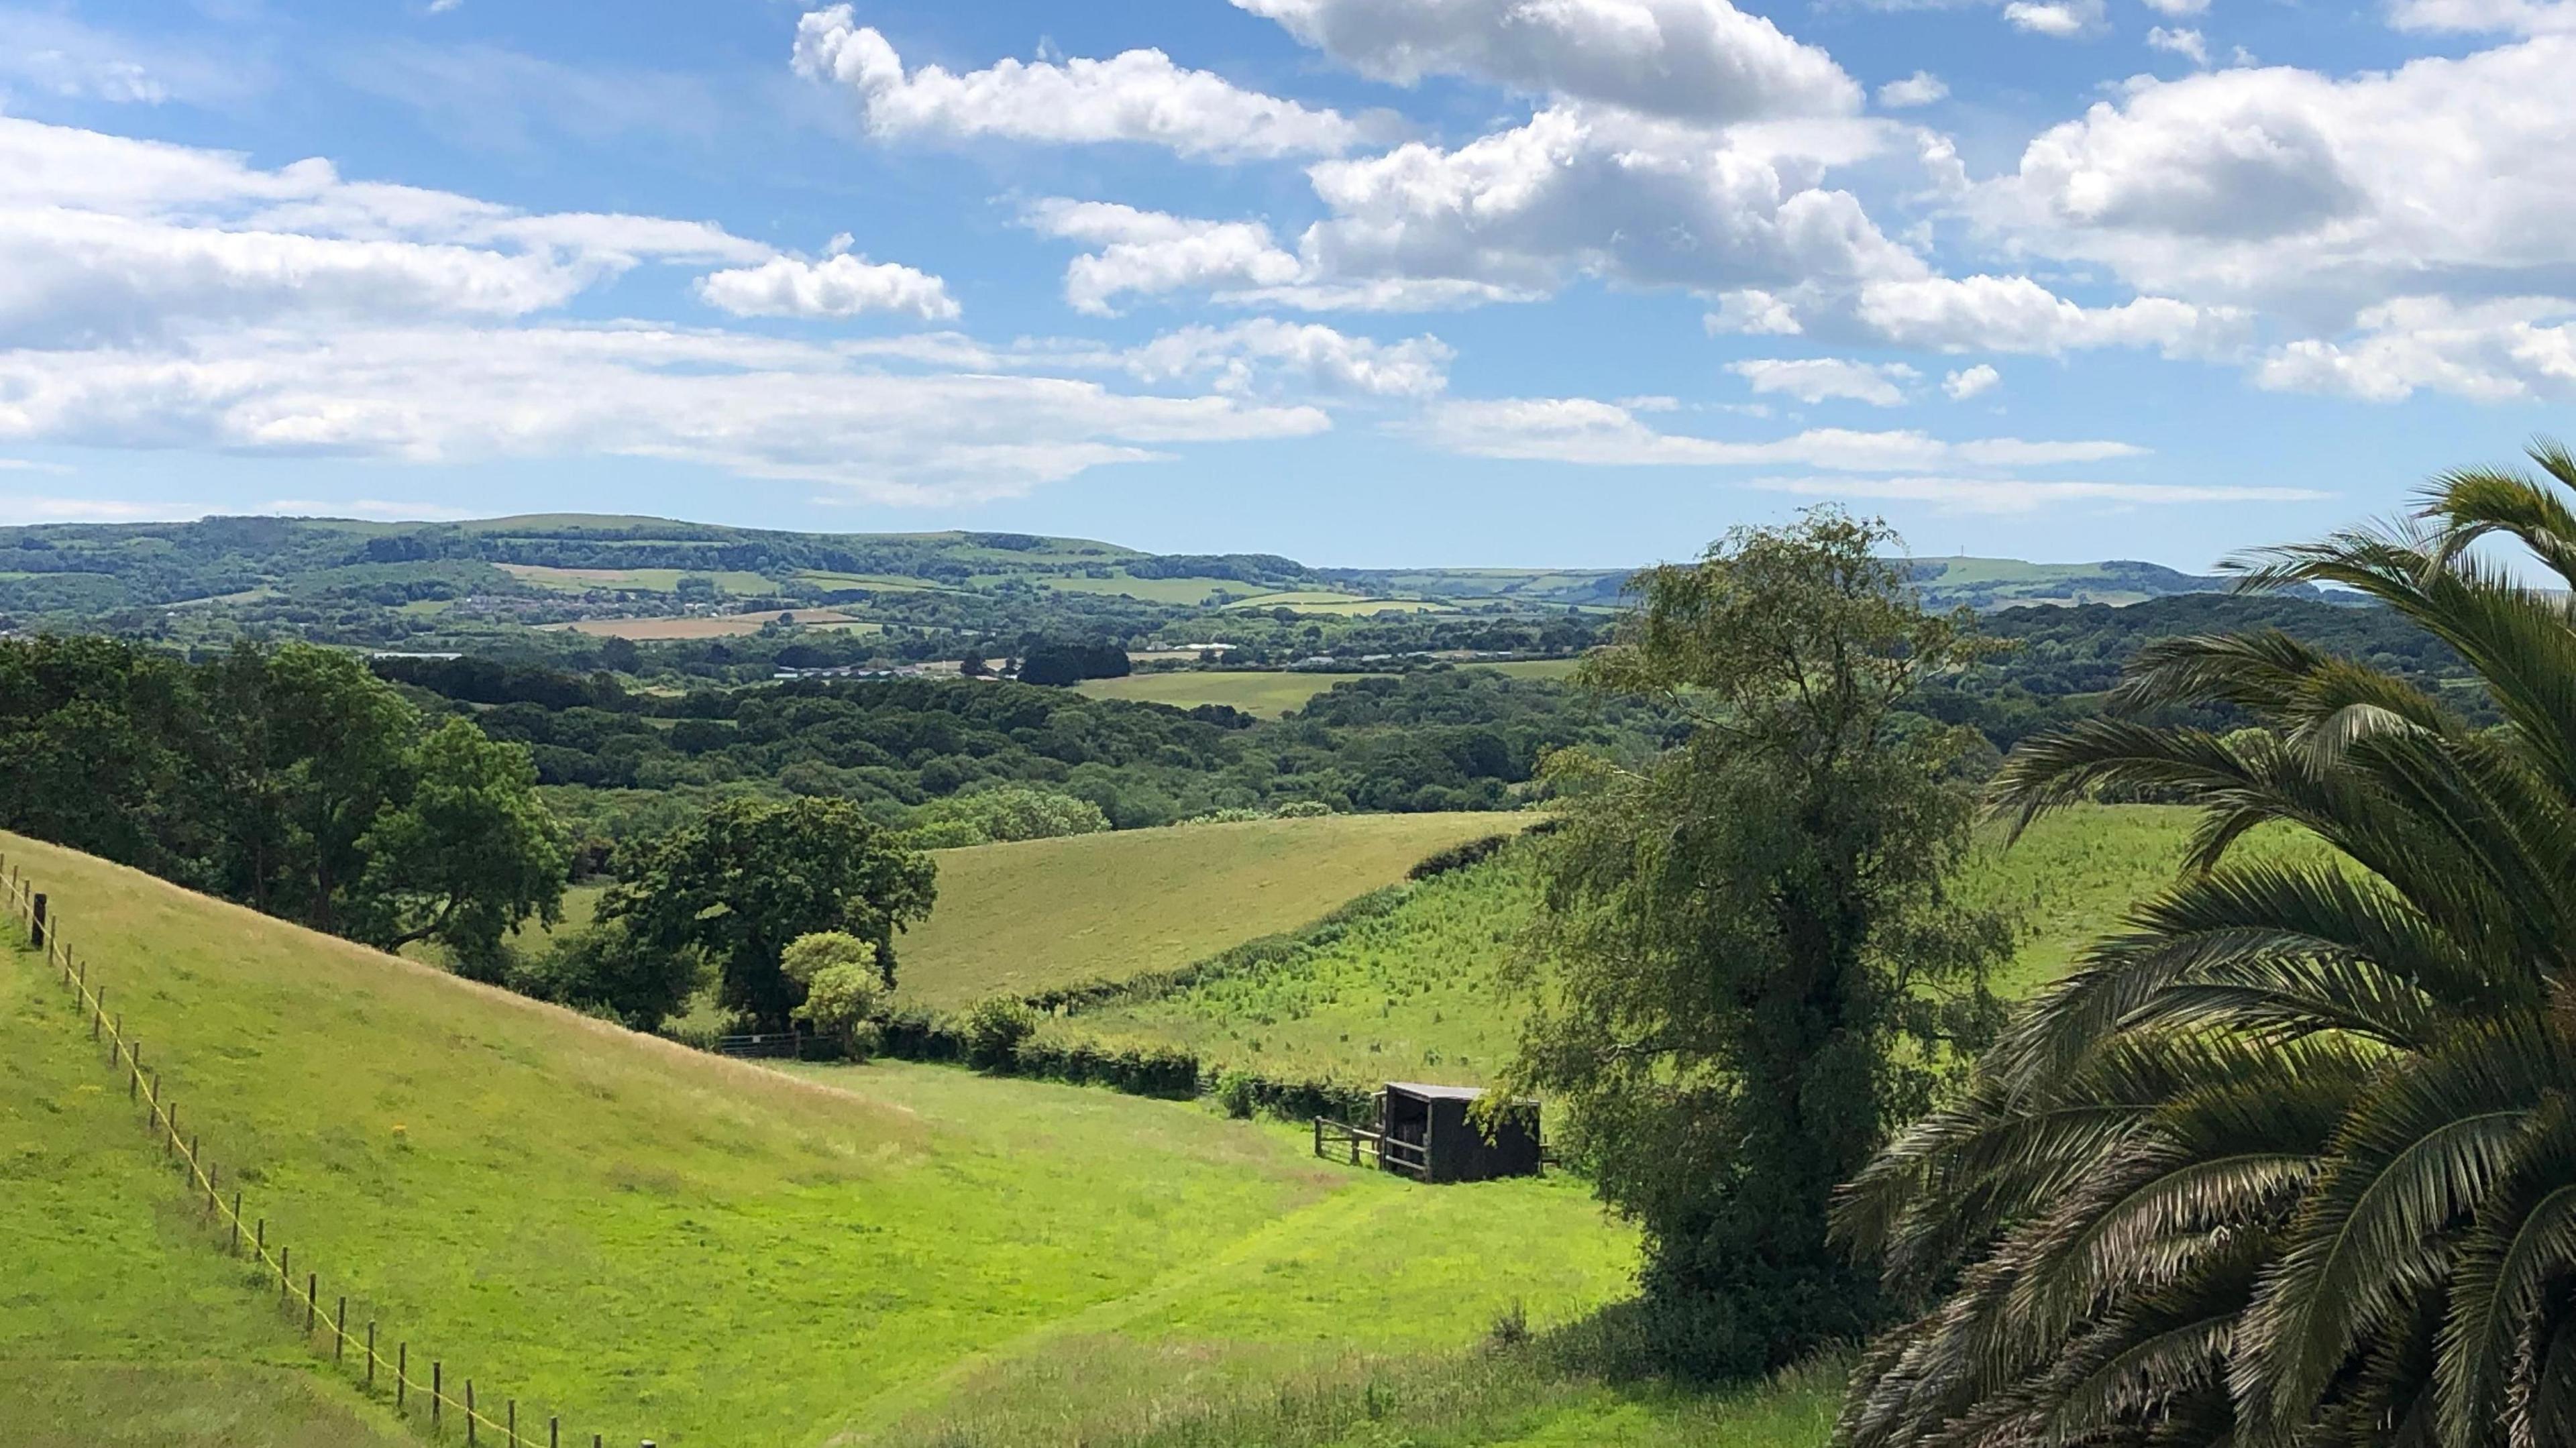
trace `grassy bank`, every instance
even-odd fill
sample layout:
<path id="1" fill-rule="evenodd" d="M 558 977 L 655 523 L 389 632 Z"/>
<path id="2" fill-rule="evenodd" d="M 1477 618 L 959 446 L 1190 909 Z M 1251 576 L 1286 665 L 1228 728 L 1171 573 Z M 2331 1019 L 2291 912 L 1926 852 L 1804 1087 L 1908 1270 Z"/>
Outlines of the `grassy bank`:
<path id="1" fill-rule="evenodd" d="M 1517 1182 L 1438 1192 L 1308 1159 L 1297 1132 L 1224 1120 L 1203 1107 L 917 1066 L 842 1067 L 801 1077 L 695 1054 L 307 932 L 70 853 L 7 838 L 8 857 L 38 878 L 195 1132 L 324 1291 L 533 1412 L 668 1446 L 940 1441 L 957 1414 L 1009 1417 L 1029 1441 L 1109 1440 L 1190 1404 L 1273 1395 L 1280 1382 L 1348 1380 L 1375 1362 L 1461 1350 L 1516 1300 L 1538 1324 L 1574 1319 L 1625 1291 L 1635 1246 L 1572 1182 Z M 60 1084 L 11 1096 L 71 1119 L 53 1151 L 9 1157 L 41 1190 L 8 1192 L 11 1210 L 57 1238 L 12 1285 L 10 1357 L 168 1362 L 282 1353 L 260 1297 L 234 1289 L 221 1258 L 160 1234 L 173 1192 L 149 1179 L 151 1155 L 107 1091 L 68 1008 L 37 991 L 32 957 L 0 958 L 20 1002 L 0 1022 L 0 1056 Z M 99 1242 L 77 1203 L 94 1196 L 130 1203 L 132 1245 Z M 130 1259 L 146 1264 L 123 1309 L 92 1301 Z"/>

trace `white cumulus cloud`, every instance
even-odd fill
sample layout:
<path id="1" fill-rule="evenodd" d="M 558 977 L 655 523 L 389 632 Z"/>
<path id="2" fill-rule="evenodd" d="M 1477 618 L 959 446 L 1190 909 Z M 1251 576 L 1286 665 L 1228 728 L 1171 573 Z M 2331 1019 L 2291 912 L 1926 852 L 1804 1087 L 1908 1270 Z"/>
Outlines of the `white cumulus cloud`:
<path id="1" fill-rule="evenodd" d="M 2576 64 L 2576 35 L 2547 34 L 2458 57 L 2429 57 L 2343 79 L 2293 67 L 2231 68 L 2164 82 L 2144 80 L 2030 141 L 2016 171 L 1981 188 L 1972 207 L 2015 245 L 2037 254 L 2105 266 L 2135 289 L 2202 304 L 2254 305 L 2311 334 L 2331 335 L 2391 295 L 2499 295 L 2564 289 L 2568 236 L 2576 231 L 2576 93 L 2564 81 Z"/>
<path id="2" fill-rule="evenodd" d="M 1879 106 L 1890 109 L 1901 109 L 1931 104 L 1948 97 L 1949 89 L 1946 83 L 1928 71 L 1918 70 L 1910 76 L 1881 85 L 1876 93 Z"/>
<path id="3" fill-rule="evenodd" d="M 1164 334 L 1125 354 L 1126 368 L 1147 382 L 1202 381 L 1229 396 L 1254 392 L 1268 379 L 1287 378 L 1324 392 L 1390 398 L 1426 398 L 1444 391 L 1453 350 L 1434 336 L 1425 335 L 1391 343 L 1349 335 L 1327 326 L 1256 317 L 1224 327 L 1194 326 Z"/>
<path id="4" fill-rule="evenodd" d="M 1874 125 L 1834 122 L 1775 132 L 1757 128 L 1721 133 L 1641 119 L 1631 113 L 1561 105 L 1542 110 L 1520 126 L 1452 148 L 1412 142 L 1380 156 L 1320 162 L 1309 169 L 1316 192 L 1333 213 L 1300 237 L 1301 258 L 1328 280 L 1380 277 L 1435 278 L 1529 291 L 1550 292 L 1579 274 L 1642 285 L 1682 285 L 1724 291 L 1919 275 L 1924 269 L 1913 253 L 1883 235 L 1852 193 L 1817 184 L 1825 165 L 1873 156 L 1887 139 Z"/>
<path id="5" fill-rule="evenodd" d="M 779 256 L 757 266 L 715 272 L 698 281 L 698 292 L 708 303 L 734 315 L 844 318 L 870 312 L 898 312 L 933 321 L 955 319 L 960 311 L 941 278 L 897 263 L 875 263 L 844 253 L 815 262 Z"/>
<path id="6" fill-rule="evenodd" d="M 1130 294 L 1150 295 L 1186 289 L 1281 286 L 1298 281 L 1305 271 L 1297 258 L 1276 245 L 1266 224 L 1187 218 L 1110 203 L 1048 198 L 1028 208 L 1023 222 L 1043 235 L 1093 244 L 1100 249 L 1076 258 L 1068 267 L 1065 284 L 1066 299 L 1076 310 L 1097 315 L 1111 314 L 1117 301 Z"/>
<path id="7" fill-rule="evenodd" d="M 2373 402 L 2397 402 L 2425 390 L 2483 402 L 2576 401 L 2576 299 L 2521 297 L 2463 303 L 2437 296 L 2399 298 L 2364 311 L 2352 337 L 2299 339 L 2276 349 L 2255 367 L 2254 379 L 2265 388 L 2334 394 Z"/>
<path id="8" fill-rule="evenodd" d="M 1931 505 L 1943 511 L 1986 514 L 2021 513 L 2052 506 L 2089 503 L 2117 506 L 2318 502 L 2331 496 L 2319 491 L 2286 487 L 2142 483 L 2100 480 L 2062 480 L 1936 475 L 1857 478 L 1846 476 L 1769 477 L 1753 480 L 1753 486 L 1807 496 L 1916 502 Z"/>
<path id="9" fill-rule="evenodd" d="M 2149 29 L 2145 40 L 2149 47 L 2184 57 L 2199 66 L 2206 67 L 2210 61 L 2206 40 L 2199 30 L 2190 28 L 2156 26 Z"/>
<path id="10" fill-rule="evenodd" d="M 2102 0 L 2012 0 L 2003 9 L 2003 18 L 2017 29 L 2054 38 L 2066 38 L 2081 34 L 2099 24 L 2102 18 Z"/>
<path id="11" fill-rule="evenodd" d="M 857 24 L 850 5 L 836 5 L 801 17 L 793 55 L 795 70 L 809 79 L 834 81 L 858 93 L 869 129 L 879 135 L 989 136 L 1055 143 L 1134 142 L 1162 146 L 1184 156 L 1225 159 L 1339 153 L 1367 138 L 1372 129 L 1339 114 L 1237 87 L 1215 73 L 1181 68 L 1160 50 L 1136 49 L 1109 58 L 1027 62 L 1010 59 L 962 75 L 934 65 L 907 72 L 898 53 L 878 30 Z"/>
<path id="12" fill-rule="evenodd" d="M 1752 359 L 1729 363 L 1727 370 L 1745 379 L 1755 394 L 1784 394 L 1810 404 L 1832 399 L 1854 400 L 1881 407 L 1901 405 L 1905 400 L 1903 386 L 1921 375 L 1912 367 L 1902 363 L 1873 364 L 1850 359 L 1818 358 L 1814 359 Z"/>
<path id="13" fill-rule="evenodd" d="M 1947 373 L 1942 384 L 1944 393 L 1955 401 L 1964 401 L 1985 393 L 2000 382 L 2000 372 L 1990 364 L 1981 363 Z"/>
<path id="14" fill-rule="evenodd" d="M 2225 350 L 2244 333 L 2251 319 L 2238 308 L 2207 308 L 2169 298 L 2142 297 L 2111 307 L 2086 307 L 2058 296 L 2028 277 L 1979 275 L 1962 278 L 1934 277 L 1871 283 L 1860 290 L 1855 315 L 1860 326 L 1889 343 L 1948 351 L 1986 350 L 2049 354 L 2113 346 L 2154 347 L 2169 355 L 2203 355 Z"/>
<path id="15" fill-rule="evenodd" d="M 1319 408 L 1257 404 L 1219 395 L 1139 396 L 1070 377 L 887 372 L 827 347 L 644 326 L 439 326 L 312 333 L 230 328 L 177 350 L 0 351 L 0 442 L 198 448 L 257 454 L 316 454 L 424 463 L 586 454 L 688 461 L 740 475 L 832 484 L 857 497 L 902 504 L 1014 495 L 1102 464 L 1155 460 L 1167 445 L 1305 436 L 1331 426 Z"/>
<path id="16" fill-rule="evenodd" d="M 1277 21 L 1299 40 L 1374 78 L 1407 85 L 1433 74 L 1467 76 L 1528 93 L 1559 96 L 1689 121 L 1723 123 L 1768 118 L 1846 114 L 1859 109 L 1861 89 L 1822 49 L 1794 40 L 1766 18 L 1741 11 L 1726 0 L 1233 0 L 1238 7 Z"/>
<path id="17" fill-rule="evenodd" d="M 1752 441 L 1725 440 L 1659 431 L 1639 417 L 1637 408 L 1590 398 L 1527 398 L 1441 402 L 1427 410 L 1418 434 L 1429 444 L 1467 456 L 1617 466 L 1803 466 L 1855 472 L 1904 472 L 1948 466 L 2009 468 L 2105 461 L 2139 456 L 2143 450 L 2127 443 L 2089 440 L 2056 442 L 2004 438 L 1946 441 L 1922 432 L 1811 429 L 1786 437 Z"/>

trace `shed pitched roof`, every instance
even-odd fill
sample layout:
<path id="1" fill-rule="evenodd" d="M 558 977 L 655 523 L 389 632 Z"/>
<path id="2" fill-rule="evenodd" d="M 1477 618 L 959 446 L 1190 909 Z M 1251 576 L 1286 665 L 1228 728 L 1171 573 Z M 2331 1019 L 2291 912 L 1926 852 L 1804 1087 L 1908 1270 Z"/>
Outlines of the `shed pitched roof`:
<path id="1" fill-rule="evenodd" d="M 1389 1082 L 1385 1086 L 1386 1090 L 1424 1099 L 1447 1099 L 1473 1101 L 1485 1094 L 1484 1089 L 1478 1087 L 1402 1082 Z"/>

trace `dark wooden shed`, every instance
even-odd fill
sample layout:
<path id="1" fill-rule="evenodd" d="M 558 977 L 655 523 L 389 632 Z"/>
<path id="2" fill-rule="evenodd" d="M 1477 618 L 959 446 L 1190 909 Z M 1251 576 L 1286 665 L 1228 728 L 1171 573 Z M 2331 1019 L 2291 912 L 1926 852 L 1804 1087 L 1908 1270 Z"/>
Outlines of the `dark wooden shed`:
<path id="1" fill-rule="evenodd" d="M 1487 1137 L 1485 1125 L 1471 1118 L 1470 1109 L 1486 1094 L 1481 1088 L 1391 1081 L 1376 1095 L 1377 1119 L 1373 1129 L 1316 1118 L 1316 1154 L 1327 1155 L 1327 1141 L 1346 1142 L 1354 1163 L 1364 1145 L 1372 1149 L 1381 1168 L 1437 1184 L 1540 1174 L 1542 1158 L 1538 1107 L 1536 1102 L 1516 1102 L 1490 1124 L 1494 1135 Z"/>

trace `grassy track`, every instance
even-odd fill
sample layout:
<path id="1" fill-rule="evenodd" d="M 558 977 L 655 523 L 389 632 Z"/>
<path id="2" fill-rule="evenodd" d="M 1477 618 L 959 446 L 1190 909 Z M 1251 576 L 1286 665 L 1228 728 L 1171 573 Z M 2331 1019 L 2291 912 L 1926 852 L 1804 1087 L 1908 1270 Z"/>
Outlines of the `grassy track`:
<path id="1" fill-rule="evenodd" d="M 1527 1182 L 1434 1192 L 1306 1159 L 1296 1133 L 1223 1120 L 1204 1108 L 927 1067 L 842 1068 L 819 1082 L 688 1052 L 296 929 L 70 853 L 0 837 L 11 859 L 38 878 L 195 1132 L 324 1287 L 485 1387 L 565 1415 L 567 1426 L 687 1446 L 938 1441 L 945 1417 L 968 1411 L 1036 1424 L 1020 1441 L 1068 1441 L 1236 1389 L 1261 1397 L 1284 1375 L 1366 1371 L 1365 1358 L 1458 1350 L 1515 1299 L 1538 1321 L 1563 1321 L 1622 1292 L 1635 1248 L 1571 1183 Z M 167 1362 L 279 1355 L 268 1310 L 162 1220 L 171 1194 L 112 1094 L 78 1090 L 94 1068 L 68 1010 L 38 992 L 31 957 L 0 954 L 13 1008 L 0 1017 L 0 1064 L 45 1075 L 9 1093 L 13 1142 L 40 1116 L 47 1134 L 0 1159 L 13 1177 L 0 1209 L 38 1236 L 0 1296 L 9 1357 Z M 1123 1362 L 1068 1400 L 1035 1388 L 1071 1363 Z M 75 1208 L 91 1196 L 126 1204 L 104 1218 Z"/>
<path id="2" fill-rule="evenodd" d="M 959 1008 L 998 991 L 1024 994 L 1175 969 L 1257 936 L 1293 929 L 1368 891 L 1394 882 L 1422 858 L 1462 841 L 1518 829 L 1528 817 L 1503 814 L 1451 813 L 1341 816 L 1129 831 L 939 851 L 939 900 L 929 920 L 903 938 L 898 997 L 934 1009 Z"/>
<path id="3" fill-rule="evenodd" d="M 1316 672 L 1189 670 L 1083 681 L 1076 691 L 1094 697 L 1169 704 L 1183 709 L 1212 704 L 1227 705 L 1262 718 L 1276 718 L 1341 682 L 1369 677 L 1361 674 Z"/>

